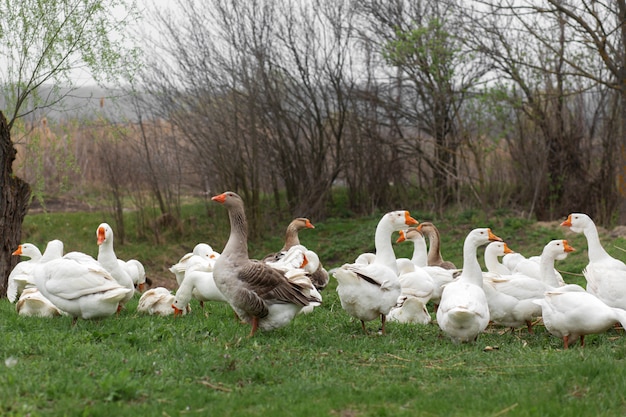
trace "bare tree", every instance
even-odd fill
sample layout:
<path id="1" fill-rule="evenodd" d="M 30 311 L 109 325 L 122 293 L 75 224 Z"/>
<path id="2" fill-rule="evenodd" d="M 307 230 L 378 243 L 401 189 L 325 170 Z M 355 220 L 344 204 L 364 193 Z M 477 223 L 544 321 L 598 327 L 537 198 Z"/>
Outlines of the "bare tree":
<path id="1" fill-rule="evenodd" d="M 457 153 L 460 143 L 458 124 L 459 111 L 472 89 L 478 85 L 487 69 L 480 61 L 465 48 L 460 40 L 464 35 L 456 17 L 456 7 L 454 3 L 447 4 L 440 2 L 394 0 L 390 1 L 371 0 L 362 2 L 361 8 L 368 24 L 362 35 L 375 44 L 387 64 L 397 68 L 397 73 L 388 75 L 395 78 L 396 89 L 388 99 L 388 106 L 393 106 L 405 131 L 409 129 L 412 133 L 399 135 L 407 138 L 408 150 L 413 150 L 409 155 L 429 165 L 432 180 L 428 183 L 440 209 L 448 204 L 459 185 Z M 422 158 L 425 153 L 430 158 Z"/>
<path id="2" fill-rule="evenodd" d="M 579 1 L 549 0 L 545 2 L 475 0 L 479 7 L 473 8 L 472 24 L 468 23 L 468 42 L 473 43 L 489 54 L 499 72 L 517 86 L 517 95 L 513 97 L 528 120 L 537 126 L 542 137 L 539 148 L 544 158 L 539 164 L 540 179 L 535 174 L 537 191 L 533 197 L 539 218 L 559 217 L 576 206 L 578 210 L 610 212 L 617 202 L 616 195 L 620 191 L 620 223 L 626 221 L 626 189 L 614 183 L 613 178 L 625 178 L 626 159 L 621 159 L 617 164 L 610 160 L 615 157 L 624 158 L 625 153 L 618 149 L 602 154 L 608 158 L 600 163 L 618 168 L 616 175 L 606 177 L 606 168 L 594 169 L 585 164 L 584 155 L 593 149 L 584 147 L 595 141 L 584 136 L 593 133 L 598 136 L 600 125 L 587 117 L 581 118 L 575 106 L 584 102 L 571 99 L 576 94 L 592 91 L 599 92 L 598 86 L 614 90 L 619 97 L 621 138 L 626 134 L 626 57 L 623 40 L 626 36 L 626 4 L 623 0 L 613 1 L 583 0 Z M 593 189 L 598 180 L 597 174 L 613 185 L 603 188 L 604 195 L 599 196 L 593 192 L 583 196 L 581 191 Z M 597 103 L 612 103 L 593 98 L 584 100 L 586 113 L 596 116 L 600 114 Z M 599 198 L 608 203 L 608 207 L 600 208 Z M 606 126 L 614 133 L 614 127 Z M 601 91 L 599 97 L 606 97 Z"/>
<path id="3" fill-rule="evenodd" d="M 189 4 L 180 21 L 173 21 L 169 15 L 156 15 L 156 21 L 169 35 L 161 46 L 172 59 L 154 66 L 157 74 L 178 74 L 174 83 L 171 76 L 150 78 L 159 89 L 158 96 L 169 111 L 168 115 L 202 157 L 206 175 L 216 192 L 227 187 L 243 194 L 248 206 L 252 234 L 262 219 L 260 199 L 264 193 L 273 193 L 279 206 L 283 188 L 288 208 L 294 215 L 323 216 L 331 188 L 340 171 L 349 94 L 354 82 L 351 78 L 350 35 L 352 10 L 348 1 L 317 1 L 310 4 L 295 2 L 213 0 L 209 8 Z M 208 29 L 199 34 L 196 28 L 203 26 Z M 168 64 L 167 70 L 158 70 Z"/>
<path id="4" fill-rule="evenodd" d="M 263 73 L 263 93 L 260 97 L 265 110 L 262 114 L 264 124 L 269 132 L 266 150 L 269 160 L 276 162 L 272 175 L 278 177 L 285 187 L 288 206 L 292 214 L 305 215 L 317 218 L 324 216 L 332 185 L 344 166 L 347 119 L 351 111 L 350 98 L 355 85 L 352 49 L 354 11 L 349 1 L 326 1 L 318 0 L 311 3 L 286 2 L 277 19 L 274 47 Z"/>

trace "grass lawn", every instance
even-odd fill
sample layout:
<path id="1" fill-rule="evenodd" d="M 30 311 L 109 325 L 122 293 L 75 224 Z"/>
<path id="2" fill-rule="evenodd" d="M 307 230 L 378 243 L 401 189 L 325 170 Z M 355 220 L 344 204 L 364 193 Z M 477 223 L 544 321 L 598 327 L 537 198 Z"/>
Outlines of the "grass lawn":
<path id="1" fill-rule="evenodd" d="M 549 335 L 541 325 L 532 336 L 525 329 L 509 330 L 491 327 L 473 344 L 455 345 L 443 336 L 435 323 L 420 325 L 388 323 L 386 336 L 378 335 L 379 322 L 368 322 L 369 335 L 342 310 L 335 290 L 337 282 L 333 278 L 322 294 L 325 302 L 310 315 L 301 315 L 288 327 L 247 338 L 249 327 L 238 323 L 226 304 L 207 304 L 204 311 L 194 299 L 191 314 L 180 318 L 145 316 L 136 314 L 137 296 L 119 316 L 93 321 L 79 320 L 74 328 L 69 317 L 46 319 L 18 317 L 8 300 L 0 299 L 0 416 L 179 416 L 200 415 L 231 416 L 552 416 L 575 415 L 618 416 L 626 414 L 626 336 L 621 329 L 587 337 L 584 350 L 577 345 L 564 352 L 562 341 Z M 512 247 L 526 255 L 538 254 L 550 239 L 566 237 L 578 251 L 557 265 L 568 282 L 580 282 L 579 272 L 586 263 L 585 237 L 566 233 L 556 225 L 538 225 L 516 218 L 482 219 L 466 214 L 446 221 L 432 219 L 442 230 L 444 257 L 460 264 L 462 240 L 472 225 L 490 227 Z M 300 233 L 302 243 L 317 251 L 328 268 L 353 260 L 356 253 L 373 249 L 373 236 L 378 217 L 355 220 L 332 219 L 315 225 L 317 229 Z M 72 231 L 57 225 L 69 224 L 74 231 L 82 230 L 92 254 L 99 217 L 65 215 L 27 218 L 25 241 L 33 240 L 39 245 L 54 236 L 69 242 Z M 120 258 L 136 251 L 147 254 L 166 253 L 149 257 L 148 272 L 159 275 L 202 237 L 191 232 L 182 239 L 154 248 L 147 242 L 116 248 Z M 259 256 L 279 247 L 283 233 L 277 238 L 251 244 L 251 256 Z M 625 241 L 602 234 L 606 249 L 619 258 Z M 224 233 L 205 240 L 219 250 L 225 240 Z M 396 245 L 398 256 L 409 256 L 412 250 L 409 244 Z M 65 250 L 81 250 L 73 245 Z"/>

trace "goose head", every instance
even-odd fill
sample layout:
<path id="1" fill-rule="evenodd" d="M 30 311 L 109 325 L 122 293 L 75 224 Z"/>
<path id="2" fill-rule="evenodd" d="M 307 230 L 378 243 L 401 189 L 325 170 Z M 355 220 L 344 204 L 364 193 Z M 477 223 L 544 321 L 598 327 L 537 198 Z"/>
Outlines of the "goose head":
<path id="1" fill-rule="evenodd" d="M 391 226 L 394 231 L 398 231 L 406 229 L 407 226 L 416 226 L 420 223 L 411 216 L 409 211 L 403 210 L 398 210 L 396 211 L 388 212 L 383 216 L 383 220 Z"/>
<path id="2" fill-rule="evenodd" d="M 406 240 L 412 241 L 414 242 L 424 240 L 424 235 L 416 228 L 411 228 L 404 230 L 400 230 L 399 233 L 400 235 L 396 241 L 396 243 L 400 243 Z"/>
<path id="3" fill-rule="evenodd" d="M 290 225 L 292 225 L 298 230 L 299 230 L 307 228 L 315 228 L 315 227 L 308 218 L 297 218 L 292 221 Z"/>
<path id="4" fill-rule="evenodd" d="M 184 310 L 182 309 L 186 307 L 186 306 L 182 308 L 182 304 L 179 300 L 175 300 L 173 304 L 171 306 L 174 311 L 174 316 L 180 316 L 184 315 Z"/>
<path id="5" fill-rule="evenodd" d="M 198 243 L 193 249 L 192 253 L 195 255 L 202 257 L 202 258 L 211 259 L 215 258 L 215 253 L 211 246 L 205 243 Z"/>
<path id="6" fill-rule="evenodd" d="M 42 255 L 40 251 L 34 244 L 28 243 L 24 243 L 19 245 L 17 249 L 11 255 L 30 257 L 32 259 L 39 259 Z"/>
<path id="7" fill-rule="evenodd" d="M 511 253 L 515 252 L 509 248 L 506 242 L 496 240 L 489 243 L 485 249 L 486 254 L 492 254 L 498 257 L 501 257 L 505 255 Z"/>
<path id="8" fill-rule="evenodd" d="M 235 207 L 239 207 L 243 208 L 244 206 L 243 199 L 239 195 L 231 191 L 227 191 L 223 193 L 215 196 L 211 198 L 211 200 L 222 204 L 228 208 Z"/>
<path id="9" fill-rule="evenodd" d="M 465 240 L 470 242 L 477 247 L 484 245 L 490 242 L 497 241 L 502 242 L 503 240 L 492 232 L 490 228 L 476 228 L 471 231 Z"/>
<path id="10" fill-rule="evenodd" d="M 97 240 L 97 244 L 100 245 L 106 242 L 108 243 L 112 243 L 113 241 L 113 232 L 110 226 L 106 223 L 101 223 L 98 227 L 96 231 Z"/>
<path id="11" fill-rule="evenodd" d="M 568 244 L 567 240 L 561 239 L 557 239 L 549 242 L 544 248 L 542 254 L 548 256 L 552 259 L 560 260 L 564 260 L 567 256 L 567 255 L 576 250 Z"/>
<path id="12" fill-rule="evenodd" d="M 561 223 L 561 226 L 568 227 L 575 233 L 582 233 L 585 229 L 587 227 L 594 224 L 590 217 L 588 215 L 581 213 L 571 213 L 566 220 Z"/>

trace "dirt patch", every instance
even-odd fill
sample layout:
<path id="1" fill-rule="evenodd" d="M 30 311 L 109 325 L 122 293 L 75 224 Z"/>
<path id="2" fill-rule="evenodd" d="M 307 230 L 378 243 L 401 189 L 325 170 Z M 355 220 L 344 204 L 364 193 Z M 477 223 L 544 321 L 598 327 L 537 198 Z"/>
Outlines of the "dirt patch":
<path id="1" fill-rule="evenodd" d="M 178 287 L 178 285 L 175 278 L 171 277 L 166 277 L 162 275 L 154 274 L 147 273 L 146 281 L 149 284 L 146 289 L 154 288 L 159 287 L 163 287 L 168 289 L 174 292 Z"/>
<path id="2" fill-rule="evenodd" d="M 621 225 L 614 228 L 614 229 L 609 232 L 611 237 L 616 238 L 626 238 L 626 226 Z"/>
<path id="3" fill-rule="evenodd" d="M 28 214 L 34 214 L 46 212 L 82 212 L 80 211 L 89 212 L 96 210 L 91 205 L 78 199 L 62 198 L 49 198 L 42 202 L 37 199 L 33 199 L 29 208 Z"/>

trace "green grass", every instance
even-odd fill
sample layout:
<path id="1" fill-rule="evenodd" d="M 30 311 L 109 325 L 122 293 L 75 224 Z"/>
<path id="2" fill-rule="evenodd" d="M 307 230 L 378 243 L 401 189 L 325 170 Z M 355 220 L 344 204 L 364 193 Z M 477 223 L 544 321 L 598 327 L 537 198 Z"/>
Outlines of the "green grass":
<path id="1" fill-rule="evenodd" d="M 532 336 L 524 330 L 513 332 L 491 327 L 473 344 L 453 345 L 434 324 L 418 326 L 388 323 L 386 336 L 377 335 L 378 322 L 368 323 L 368 336 L 341 308 L 333 281 L 323 293 L 324 303 L 310 315 L 297 317 L 288 327 L 246 338 L 250 327 L 237 323 L 225 304 L 208 304 L 204 311 L 192 300 L 192 314 L 180 318 L 137 315 L 135 298 L 119 316 L 93 321 L 81 320 L 72 328 L 70 318 L 43 319 L 18 317 L 6 299 L 0 301 L 0 416 L 183 416 L 194 415 L 241 416 L 535 416 L 589 415 L 610 416 L 626 415 L 626 402 L 623 391 L 626 381 L 626 340 L 624 334 L 615 330 L 587 337 L 584 350 L 577 345 L 563 352 L 561 341 L 549 335 L 540 325 Z M 579 272 L 586 263 L 586 243 L 583 236 L 566 233 L 556 225 L 539 226 L 517 218 L 487 219 L 476 213 L 464 213 L 444 219 L 414 217 L 435 222 L 442 232 L 444 257 L 460 265 L 462 240 L 471 227 L 486 225 L 524 255 L 538 254 L 548 240 L 565 237 L 578 250 L 557 265 L 568 282 L 580 282 Z M 316 251 L 329 268 L 351 261 L 360 251 L 373 250 L 373 235 L 378 216 L 359 219 L 329 219 L 299 234 L 303 243 Z M 145 262 L 149 273 L 166 277 L 167 268 L 200 240 L 222 249 L 228 228 L 210 224 L 207 216 L 197 215 L 197 225 L 186 229 L 182 238 L 167 237 L 162 245 L 130 238 L 127 244 L 116 249 L 121 258 L 129 254 Z M 67 249 L 96 253 L 95 227 L 107 218 L 101 214 L 74 213 L 27 216 L 24 240 L 40 244 L 54 237 L 65 241 Z M 251 244 L 251 256 L 259 256 L 279 247 L 284 230 L 279 230 Z M 623 258 L 624 241 L 602 235 L 608 252 Z M 411 244 L 396 244 L 397 256 L 411 256 Z M 221 222 L 226 212 L 217 209 L 210 222 Z"/>

